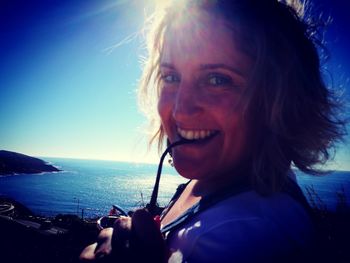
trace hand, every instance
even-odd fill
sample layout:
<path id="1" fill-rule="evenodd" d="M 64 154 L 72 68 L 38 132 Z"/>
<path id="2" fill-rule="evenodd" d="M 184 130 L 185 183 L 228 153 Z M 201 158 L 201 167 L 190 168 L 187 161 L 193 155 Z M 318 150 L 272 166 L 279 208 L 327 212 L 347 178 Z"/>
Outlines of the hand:
<path id="1" fill-rule="evenodd" d="M 82 252 L 79 259 L 86 262 L 120 262 L 124 261 L 131 262 L 147 262 L 162 263 L 167 261 L 167 251 L 166 246 L 158 225 L 154 221 L 151 215 L 143 209 L 135 211 L 132 217 L 121 217 L 117 219 L 113 227 L 101 230 L 96 242 L 86 247 Z"/>
<path id="2" fill-rule="evenodd" d="M 101 230 L 97 238 L 97 242 L 94 243 L 88 246 L 81 252 L 80 257 L 79 257 L 81 261 L 86 262 L 94 262 L 100 261 L 107 256 L 111 254 L 112 250 L 112 244 L 111 244 L 113 232 L 113 228 L 106 228 L 102 230 Z"/>

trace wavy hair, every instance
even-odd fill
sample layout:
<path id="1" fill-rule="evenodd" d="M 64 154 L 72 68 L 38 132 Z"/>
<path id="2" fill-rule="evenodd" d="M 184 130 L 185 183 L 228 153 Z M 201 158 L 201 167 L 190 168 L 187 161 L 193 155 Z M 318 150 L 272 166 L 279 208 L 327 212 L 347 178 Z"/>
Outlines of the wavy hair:
<path id="1" fill-rule="evenodd" d="M 252 137 L 254 141 L 250 166 L 251 181 L 257 191 L 263 193 L 278 191 L 282 188 L 291 164 L 306 173 L 315 174 L 322 172 L 316 167 L 331 158 L 336 143 L 346 134 L 344 121 L 339 114 L 341 103 L 337 100 L 333 90 L 325 85 L 321 69 L 321 56 L 326 50 L 322 43 L 321 26 L 325 23 L 305 14 L 309 11 L 307 5 L 295 0 L 278 1 L 274 0 L 188 0 L 180 5 L 175 3 L 154 14 L 148 40 L 148 53 L 139 88 L 139 102 L 156 129 L 150 142 L 157 141 L 160 150 L 166 136 L 161 126 L 156 108 L 160 93 L 158 82 L 159 66 L 165 35 L 169 26 L 185 10 L 196 8 L 223 17 L 230 27 L 238 33 L 238 47 L 254 59 L 254 63 L 243 105 L 243 114 L 253 128 Z"/>

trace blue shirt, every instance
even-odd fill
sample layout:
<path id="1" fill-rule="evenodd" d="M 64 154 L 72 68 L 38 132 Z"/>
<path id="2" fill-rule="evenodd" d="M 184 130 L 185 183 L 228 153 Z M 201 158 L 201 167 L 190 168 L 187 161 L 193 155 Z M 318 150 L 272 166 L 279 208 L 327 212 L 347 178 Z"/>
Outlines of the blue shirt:
<path id="1" fill-rule="evenodd" d="M 213 262 L 286 262 L 288 257 L 299 256 L 309 249 L 313 239 L 314 233 L 312 222 L 305 208 L 297 201 L 289 195 L 282 192 L 266 196 L 262 196 L 252 190 L 248 190 L 229 197 L 217 202 L 200 213 L 192 213 L 196 209 L 196 205 L 184 214 L 190 213 L 191 217 L 182 224 L 165 232 L 167 243 L 173 254 L 168 262 L 206 263 Z M 163 230 L 168 228 L 164 225 Z"/>

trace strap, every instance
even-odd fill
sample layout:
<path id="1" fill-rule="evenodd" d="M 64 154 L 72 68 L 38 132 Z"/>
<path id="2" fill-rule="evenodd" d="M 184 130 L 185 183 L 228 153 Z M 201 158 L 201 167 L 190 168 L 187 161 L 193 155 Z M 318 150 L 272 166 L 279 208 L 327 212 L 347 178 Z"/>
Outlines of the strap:
<path id="1" fill-rule="evenodd" d="M 247 184 L 243 185 L 240 185 L 232 188 L 228 187 L 225 189 L 211 195 L 207 196 L 203 198 L 197 203 L 186 211 L 174 221 L 170 223 L 161 229 L 161 232 L 164 234 L 180 226 L 192 218 L 197 214 L 202 212 L 221 201 L 238 194 L 249 191 L 254 190 L 251 186 Z M 310 214 L 311 208 L 306 199 L 302 191 L 298 185 L 295 181 L 288 177 L 282 191 L 290 196 L 303 206 Z M 179 185 L 175 194 L 170 202 L 168 206 L 163 213 L 162 216 L 163 217 L 176 201 L 188 184 L 188 183 Z"/>
<path id="2" fill-rule="evenodd" d="M 181 225 L 185 222 L 190 219 L 195 215 L 204 211 L 208 208 L 223 200 L 235 195 L 251 190 L 251 187 L 247 185 L 239 185 L 239 187 L 230 188 L 226 188 L 218 192 L 204 197 L 198 202 L 186 211 L 174 221 L 170 223 L 160 230 L 163 234 Z M 174 196 L 173 200 L 170 202 L 169 207 L 162 216 L 164 216 L 184 190 L 188 183 L 187 184 L 179 186 L 177 191 Z"/>

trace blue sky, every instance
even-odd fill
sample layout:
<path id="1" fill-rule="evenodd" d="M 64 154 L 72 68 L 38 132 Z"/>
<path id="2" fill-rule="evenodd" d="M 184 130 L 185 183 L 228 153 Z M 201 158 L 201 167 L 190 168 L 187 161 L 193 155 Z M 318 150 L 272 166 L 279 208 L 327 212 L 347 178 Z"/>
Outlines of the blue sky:
<path id="1" fill-rule="evenodd" d="M 78 0 L 74 1 L 62 0 L 33 1 L 13 0 L 0 3 L 0 148 L 37 156 L 46 156 L 139 161 L 143 162 L 158 161 L 156 150 L 147 153 L 147 137 L 143 132 L 146 120 L 137 109 L 136 94 L 137 82 L 141 72 L 139 61 L 142 54 L 142 37 L 137 37 L 115 48 L 111 53 L 109 48 L 137 32 L 142 27 L 145 5 L 151 2 L 136 0 Z M 350 97 L 349 79 L 350 75 L 349 34 L 346 30 L 350 23 L 346 12 L 349 6 L 346 0 L 324 0 L 315 2 L 316 9 L 332 15 L 334 22 L 330 27 L 326 36 L 332 56 L 327 66 L 332 73 L 334 85 L 342 85 L 345 89 L 348 102 Z M 332 167 L 350 170 L 349 140 L 341 146 Z"/>

